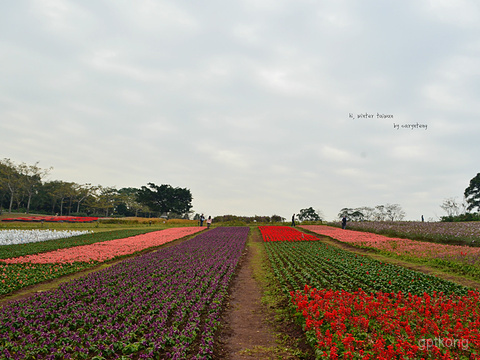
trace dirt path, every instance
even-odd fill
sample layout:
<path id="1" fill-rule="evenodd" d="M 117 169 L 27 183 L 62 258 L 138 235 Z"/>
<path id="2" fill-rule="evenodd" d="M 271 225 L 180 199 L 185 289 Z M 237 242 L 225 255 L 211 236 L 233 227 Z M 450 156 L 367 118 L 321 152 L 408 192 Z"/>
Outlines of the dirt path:
<path id="1" fill-rule="evenodd" d="M 296 356 L 292 355 L 293 351 L 286 345 L 277 340 L 277 335 L 271 321 L 274 315 L 271 309 L 267 309 L 266 305 L 262 303 L 262 286 L 258 278 L 262 263 L 262 240 L 259 230 L 256 228 L 251 230 L 248 242 L 231 289 L 227 306 L 223 317 L 224 326 L 218 340 L 219 346 L 215 359 L 230 360 L 275 360 L 280 359 L 297 360 Z"/>

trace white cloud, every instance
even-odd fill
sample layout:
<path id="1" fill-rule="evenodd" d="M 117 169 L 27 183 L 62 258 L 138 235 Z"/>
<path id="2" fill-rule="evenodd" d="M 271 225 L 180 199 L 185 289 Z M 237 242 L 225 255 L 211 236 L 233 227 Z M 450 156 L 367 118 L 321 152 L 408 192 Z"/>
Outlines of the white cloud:
<path id="1" fill-rule="evenodd" d="M 332 219 L 342 207 L 398 203 L 416 220 L 419 207 L 427 218 L 435 215 L 443 198 L 461 193 L 478 166 L 479 96 L 478 77 L 480 46 L 476 35 L 479 29 L 478 3 L 471 1 L 411 1 L 392 3 L 373 1 L 360 4 L 350 0 L 317 2 L 312 0 L 207 2 L 203 3 L 143 0 L 130 3 L 107 0 L 77 2 L 49 0 L 28 2 L 6 2 L 0 6 L 0 61 L 0 138 L 3 156 L 19 162 L 40 162 L 44 167 L 54 166 L 56 176 L 81 183 L 140 187 L 150 181 L 192 188 L 194 207 L 214 214 L 229 213 L 246 215 L 275 213 L 289 218 L 292 213 L 314 204 Z M 348 113 L 392 113 L 395 119 L 348 119 Z M 427 123 L 428 130 L 394 130 L 392 123 Z"/>
<path id="2" fill-rule="evenodd" d="M 196 149 L 202 154 L 205 159 L 206 164 L 212 163 L 217 163 L 223 166 L 240 171 L 242 171 L 249 168 L 250 162 L 247 156 L 237 149 L 220 148 L 211 144 L 201 143 Z"/>
<path id="3" fill-rule="evenodd" d="M 347 161 L 352 160 L 352 157 L 347 151 L 340 149 L 334 147 L 329 145 L 323 145 L 320 150 L 320 155 L 325 159 L 333 162 L 337 162 L 339 161 L 343 162 Z"/>
<path id="4" fill-rule="evenodd" d="M 477 27 L 480 20 L 480 5 L 475 0 L 424 0 L 426 1 L 420 2 L 426 15 L 449 25 L 469 28 L 473 26 Z"/>

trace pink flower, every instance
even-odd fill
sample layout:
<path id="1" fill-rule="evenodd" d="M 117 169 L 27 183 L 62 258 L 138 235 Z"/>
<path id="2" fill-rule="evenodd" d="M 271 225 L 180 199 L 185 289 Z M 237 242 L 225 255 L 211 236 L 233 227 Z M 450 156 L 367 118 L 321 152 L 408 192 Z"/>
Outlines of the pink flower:
<path id="1" fill-rule="evenodd" d="M 61 249 L 49 252 L 34 255 L 30 255 L 14 258 L 2 260 L 7 263 L 69 263 L 76 262 L 105 261 L 119 256 L 128 255 L 145 249 L 162 245 L 166 243 L 196 233 L 205 229 L 198 227 L 180 227 L 178 228 L 170 228 L 163 230 L 134 236 L 127 238 L 95 243 L 93 244 Z"/>

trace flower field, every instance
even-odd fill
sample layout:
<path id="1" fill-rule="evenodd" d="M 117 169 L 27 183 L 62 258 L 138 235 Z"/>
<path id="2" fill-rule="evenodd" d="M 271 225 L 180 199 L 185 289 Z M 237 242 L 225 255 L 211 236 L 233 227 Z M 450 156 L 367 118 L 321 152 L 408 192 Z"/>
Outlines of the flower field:
<path id="1" fill-rule="evenodd" d="M 22 288 L 73 273 L 95 266 L 98 263 L 94 262 L 86 262 L 82 263 L 62 264 L 8 264 L 10 265 L 0 263 L 0 295 L 7 295 Z"/>
<path id="2" fill-rule="evenodd" d="M 152 232 L 122 239 L 118 239 L 69 248 L 60 249 L 55 251 L 1 260 L 7 264 L 30 263 L 65 263 L 82 262 L 97 261 L 101 262 L 121 256 L 133 254 L 135 252 L 141 251 L 145 249 L 162 245 L 173 240 L 199 232 L 204 229 L 197 227 L 181 227 L 177 228 L 169 228 L 164 230 Z"/>
<path id="3" fill-rule="evenodd" d="M 0 263 L 4 259 L 36 254 L 53 251 L 60 249 L 68 248 L 107 241 L 139 235 L 158 230 L 134 229 L 125 229 L 121 230 L 116 230 L 100 232 L 89 232 L 85 234 L 55 239 L 51 239 L 47 241 L 35 241 L 27 243 L 22 243 L 21 239 L 17 238 L 16 244 L 13 244 L 0 246 Z M 21 234 L 20 232 L 16 234 Z"/>
<path id="4" fill-rule="evenodd" d="M 61 239 L 68 238 L 74 236 L 82 235 L 92 233 L 89 231 L 79 231 L 65 230 L 61 231 L 51 230 L 20 230 L 12 229 L 10 230 L 0 230 L 0 246 L 3 245 L 24 244 L 34 242 L 38 242 L 57 239 Z"/>
<path id="5" fill-rule="evenodd" d="M 359 287 L 368 292 L 380 291 L 397 293 L 399 291 L 420 295 L 424 293 L 443 292 L 447 294 L 455 294 L 467 295 L 467 288 L 424 273 L 416 272 L 400 266 L 380 262 L 369 257 L 355 254 L 324 243 L 320 241 L 299 241 L 295 242 L 283 241 L 270 241 L 264 243 L 274 271 L 286 292 L 303 289 L 305 285 L 319 288 L 330 288 L 336 290 L 356 291 Z"/>
<path id="6" fill-rule="evenodd" d="M 478 359 L 480 346 L 480 320 L 479 305 L 480 297 L 478 292 L 473 292 L 458 299 L 437 294 L 430 295 L 425 292 L 424 296 L 382 293 L 368 294 L 361 290 L 353 292 L 313 289 L 307 286 L 303 291 L 292 292 L 292 301 L 305 321 L 305 329 L 317 344 L 318 358 L 370 359 Z"/>
<path id="7" fill-rule="evenodd" d="M 403 221 L 366 221 L 364 222 L 349 222 L 347 227 L 353 230 L 365 231 L 397 237 L 408 238 L 416 240 L 433 241 L 444 243 L 469 244 L 480 242 L 480 222 L 425 222 Z"/>
<path id="8" fill-rule="evenodd" d="M 272 241 L 315 241 L 319 239 L 317 237 L 300 232 L 290 227 L 286 226 L 259 226 L 262 236 L 265 242 Z"/>
<path id="9" fill-rule="evenodd" d="M 319 241 L 281 241 L 280 238 L 264 242 L 274 273 L 284 291 L 289 293 L 307 333 L 307 337 L 316 349 L 317 358 L 346 359 L 434 359 L 478 358 L 480 349 L 480 333 L 476 329 L 480 324 L 480 306 L 478 302 L 480 295 L 460 285 L 398 266 L 384 263 L 330 246 Z"/>
<path id="10" fill-rule="evenodd" d="M 219 324 L 219 314 L 228 286 L 244 247 L 249 228 L 237 228 L 214 228 L 176 246 L 128 259 L 101 271 L 62 285 L 56 290 L 38 294 L 31 298 L 15 302 L 0 309 L 0 359 L 210 359 L 213 347 L 213 335 Z"/>
<path id="11" fill-rule="evenodd" d="M 197 227 L 190 228 L 171 228 L 164 234 L 160 231 L 145 233 L 145 230 L 118 230 L 109 232 L 91 233 L 71 237 L 40 242 L 32 242 L 24 244 L 16 244 L 0 246 L 0 295 L 5 295 L 30 285 L 53 279 L 98 265 L 100 261 L 108 260 L 116 256 L 127 255 L 146 247 L 153 247 L 191 234 L 204 229 Z"/>
<path id="12" fill-rule="evenodd" d="M 472 265 L 480 265 L 480 248 L 476 247 L 469 247 L 457 245 L 450 245 L 418 241 L 400 238 L 392 238 L 381 235 L 366 232 L 350 230 L 345 230 L 333 227 L 314 225 L 306 225 L 301 228 L 344 242 L 360 247 L 373 248 L 399 255 L 403 255 L 420 258 L 433 258 L 464 263 Z"/>
<path id="13" fill-rule="evenodd" d="M 136 255 L 104 269 L 60 285 L 57 289 L 38 293 L 29 298 L 9 303 L 0 308 L 0 359 L 188 359 L 213 359 L 214 339 L 219 327 L 229 285 L 245 246 L 249 227 L 217 227 L 207 231 L 202 227 L 179 227 L 156 231 L 140 230 L 81 234 L 63 238 L 40 241 L 22 239 L 23 233 L 9 240 L 10 245 L 0 245 L 0 294 L 8 294 L 23 287 L 94 266 L 102 262 L 132 254 Z M 480 292 L 436 277 L 344 250 L 321 241 L 320 236 L 305 233 L 289 226 L 259 226 L 266 254 L 279 285 L 291 302 L 291 308 L 297 321 L 303 325 L 307 339 L 314 349 L 317 359 L 480 359 Z M 421 242 L 323 226 L 306 226 L 303 228 L 358 246 L 390 245 L 394 249 L 384 251 L 402 251 L 410 246 L 408 256 L 441 256 L 443 251 L 450 251 L 444 258 L 473 260 L 462 253 L 456 254 L 454 249 L 462 247 Z M 144 254 L 138 252 L 193 234 L 203 232 L 179 244 Z M 471 256 L 476 248 L 467 247 Z"/>

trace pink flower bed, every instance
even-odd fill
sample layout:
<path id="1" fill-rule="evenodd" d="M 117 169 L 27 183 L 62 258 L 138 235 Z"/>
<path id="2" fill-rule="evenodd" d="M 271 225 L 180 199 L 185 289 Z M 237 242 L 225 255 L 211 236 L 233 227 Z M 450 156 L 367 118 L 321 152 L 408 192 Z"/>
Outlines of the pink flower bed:
<path id="1" fill-rule="evenodd" d="M 5 259 L 1 261 L 11 264 L 16 263 L 67 263 L 97 261 L 105 261 L 119 256 L 126 255 L 149 248 L 165 244 L 166 243 L 198 232 L 205 229 L 202 227 L 181 227 L 177 228 L 171 228 L 163 230 L 125 238 L 96 243 L 94 244 L 62 249 L 54 251 L 33 255 L 24 256 L 16 258 Z"/>
<path id="2" fill-rule="evenodd" d="M 480 260 L 480 248 L 455 245 L 449 245 L 418 241 L 408 239 L 394 238 L 376 234 L 351 230 L 345 230 L 338 228 L 326 226 L 312 225 L 306 225 L 300 227 L 319 234 L 324 235 L 343 242 L 350 243 L 356 246 L 373 248 L 401 255 L 424 258 L 437 258 L 458 261 L 465 263 L 474 264 Z"/>

